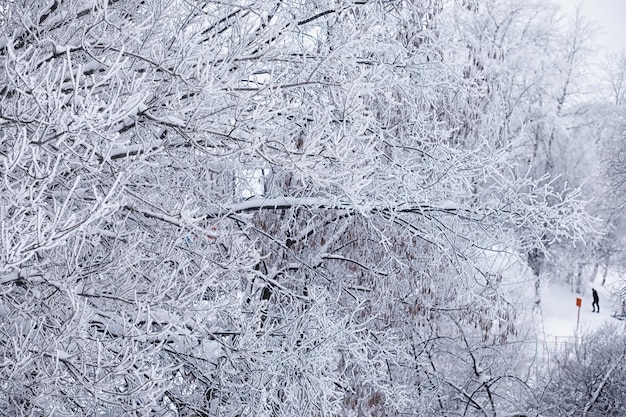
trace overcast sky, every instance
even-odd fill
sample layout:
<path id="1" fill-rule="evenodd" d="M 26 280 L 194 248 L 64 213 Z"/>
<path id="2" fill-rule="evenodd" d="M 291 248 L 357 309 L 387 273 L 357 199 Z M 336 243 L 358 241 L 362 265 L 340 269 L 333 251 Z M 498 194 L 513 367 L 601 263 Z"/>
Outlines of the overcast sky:
<path id="1" fill-rule="evenodd" d="M 608 52 L 616 53 L 626 49 L 626 0 L 557 0 L 566 10 L 573 11 L 577 4 L 581 3 L 585 14 L 590 18 L 602 26 L 602 33 L 598 34 L 598 41 L 606 48 Z"/>

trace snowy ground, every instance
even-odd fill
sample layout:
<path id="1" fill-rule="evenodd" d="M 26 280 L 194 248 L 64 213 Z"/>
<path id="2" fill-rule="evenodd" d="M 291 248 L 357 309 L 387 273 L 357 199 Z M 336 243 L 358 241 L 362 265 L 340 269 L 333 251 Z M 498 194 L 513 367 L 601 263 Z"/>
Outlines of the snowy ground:
<path id="1" fill-rule="evenodd" d="M 621 278 L 617 272 L 609 272 L 605 285 L 601 285 L 602 277 L 597 277 L 594 283 L 584 280 L 582 294 L 575 294 L 567 284 L 543 282 L 541 289 L 542 308 L 539 314 L 534 309 L 534 279 L 532 271 L 522 262 L 504 252 L 495 252 L 487 253 L 486 259 L 482 267 L 487 270 L 498 271 L 503 274 L 504 284 L 514 297 L 520 308 L 520 320 L 526 323 L 533 323 L 535 341 L 547 352 L 574 342 L 577 336 L 599 328 L 606 324 L 621 324 L 626 325 L 626 321 L 620 321 L 611 316 L 616 312 L 621 313 L 621 300 L 612 299 L 612 294 Z M 600 313 L 592 313 L 592 288 L 596 289 L 599 295 L 600 307 Z M 575 301 L 579 296 L 582 300 L 580 313 Z"/>
<path id="2" fill-rule="evenodd" d="M 542 305 L 543 327 L 547 343 L 561 344 L 573 340 L 576 333 L 581 334 L 598 328 L 607 323 L 619 323 L 611 314 L 621 311 L 621 301 L 611 299 L 610 286 L 616 277 L 608 277 L 605 287 L 601 285 L 598 279 L 594 284 L 585 281 L 583 294 L 577 294 L 571 291 L 568 285 L 560 284 L 553 284 L 549 283 L 542 286 Z M 600 313 L 592 313 L 591 287 L 596 289 L 599 295 L 600 303 Z M 582 305 L 580 309 L 580 316 L 578 320 L 578 308 L 576 304 L 576 297 L 582 298 Z M 577 333 L 577 320 L 579 324 Z"/>

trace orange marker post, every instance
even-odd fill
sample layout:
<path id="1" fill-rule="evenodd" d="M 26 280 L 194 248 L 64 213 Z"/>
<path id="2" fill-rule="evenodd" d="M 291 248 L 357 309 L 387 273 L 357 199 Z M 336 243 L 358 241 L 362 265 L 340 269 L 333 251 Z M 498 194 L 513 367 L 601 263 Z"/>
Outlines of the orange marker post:
<path id="1" fill-rule="evenodd" d="M 576 299 L 576 305 L 578 308 L 577 321 L 577 325 L 576 330 L 578 330 L 579 324 L 580 315 L 580 311 L 582 304 L 582 299 L 578 297 Z"/>

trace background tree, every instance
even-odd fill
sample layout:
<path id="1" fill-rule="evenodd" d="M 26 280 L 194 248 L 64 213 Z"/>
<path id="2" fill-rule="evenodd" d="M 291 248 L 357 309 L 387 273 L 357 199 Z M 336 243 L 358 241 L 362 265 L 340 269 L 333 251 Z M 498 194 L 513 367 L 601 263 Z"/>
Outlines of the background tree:
<path id="1" fill-rule="evenodd" d="M 463 69 L 463 77 L 469 93 L 462 99 L 461 113 L 446 112 L 463 125 L 454 132 L 464 137 L 463 141 L 478 136 L 486 137 L 489 144 L 505 153 L 512 175 L 531 178 L 567 193 L 585 185 L 585 191 L 593 195 L 593 187 L 589 185 L 590 173 L 598 172 L 598 144 L 589 139 L 592 121 L 583 100 L 588 89 L 586 64 L 590 57 L 593 27 L 579 11 L 570 23 L 564 18 L 556 5 L 532 2 L 490 1 L 481 6 L 454 9 L 450 16 L 450 27 L 456 28 L 455 37 L 460 48 L 453 55 Z M 578 266 L 572 271 L 565 271 L 572 262 L 565 261 L 571 253 L 575 259 L 580 259 L 581 247 L 573 248 L 573 242 L 556 238 L 548 233 L 542 237 L 542 247 L 527 247 L 526 260 L 536 276 L 536 303 L 540 304 L 540 283 L 543 276 L 564 277 L 578 276 Z"/>
<path id="2" fill-rule="evenodd" d="M 624 221 L 623 215 L 624 199 L 624 109 L 623 96 L 624 60 L 621 55 L 607 55 L 602 63 L 602 69 L 598 83 L 602 87 L 599 94 L 590 107 L 596 121 L 594 128 L 595 135 L 599 150 L 599 170 L 600 174 L 599 191 L 600 198 L 597 205 L 599 215 L 602 219 L 603 237 L 597 244 L 601 266 L 599 276 L 604 283 L 610 270 L 618 271 L 620 276 L 624 269 L 624 243 L 623 239 Z M 618 296 L 624 299 L 622 289 L 625 285 L 619 285 L 618 292 L 622 291 Z"/>

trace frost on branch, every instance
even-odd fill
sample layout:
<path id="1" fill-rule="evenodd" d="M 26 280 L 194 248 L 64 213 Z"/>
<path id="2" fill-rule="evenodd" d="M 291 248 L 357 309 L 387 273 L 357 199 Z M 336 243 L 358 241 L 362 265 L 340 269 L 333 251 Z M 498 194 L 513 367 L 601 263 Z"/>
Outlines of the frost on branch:
<path id="1" fill-rule="evenodd" d="M 439 28 L 440 3 L 318 2 L 311 6 L 293 2 L 120 2 L 56 1 L 38 9 L 18 0 L 1 10 L 8 34 L 0 44 L 0 137 L 0 357 L 0 405 L 11 414 L 108 415 L 391 415 L 411 412 L 443 416 L 469 409 L 483 415 L 495 410 L 494 390 L 516 394 L 524 384 L 500 377 L 512 368 L 514 349 L 506 344 L 518 335 L 517 306 L 502 285 L 502 276 L 485 269 L 481 259 L 491 250 L 514 253 L 542 245 L 546 236 L 578 238 L 589 229 L 584 206 L 575 190 L 562 194 L 547 183 L 508 169 L 511 148 L 482 135 L 463 139 L 456 122 L 467 115 L 450 93 L 466 86 L 461 67 L 445 58 L 456 41 Z"/>

